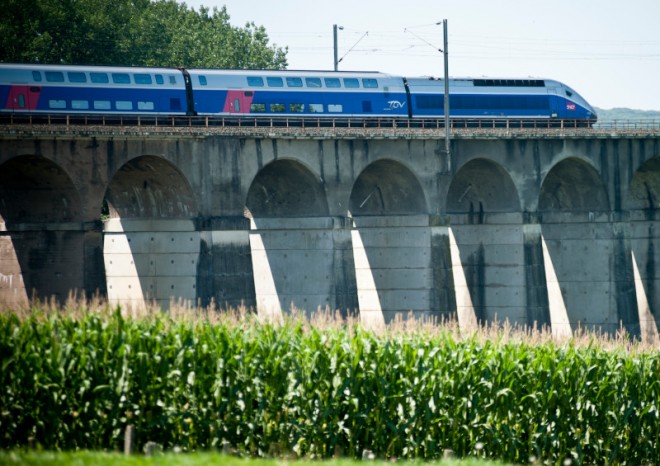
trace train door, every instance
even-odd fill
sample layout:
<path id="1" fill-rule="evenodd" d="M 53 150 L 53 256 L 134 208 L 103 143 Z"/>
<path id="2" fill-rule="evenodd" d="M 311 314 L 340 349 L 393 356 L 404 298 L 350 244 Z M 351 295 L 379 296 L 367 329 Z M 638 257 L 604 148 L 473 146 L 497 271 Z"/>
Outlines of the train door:
<path id="1" fill-rule="evenodd" d="M 250 113 L 250 108 L 253 98 L 253 91 L 233 90 L 228 90 L 223 112 L 225 113 L 238 114 L 245 114 Z"/>
<path id="2" fill-rule="evenodd" d="M 42 88 L 38 86 L 12 86 L 8 98 L 7 107 L 15 111 L 27 111 L 36 110 L 39 97 Z"/>

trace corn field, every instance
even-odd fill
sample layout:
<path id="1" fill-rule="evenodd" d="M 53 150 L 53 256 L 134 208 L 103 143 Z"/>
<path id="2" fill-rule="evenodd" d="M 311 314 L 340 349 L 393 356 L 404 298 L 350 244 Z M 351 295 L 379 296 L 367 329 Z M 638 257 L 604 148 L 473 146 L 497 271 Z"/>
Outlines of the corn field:
<path id="1" fill-rule="evenodd" d="M 167 448 L 179 447 L 185 451 L 200 451 L 229 446 L 242 454 L 260 456 L 294 455 L 315 458 L 338 456 L 359 457 L 366 448 L 382 458 L 440 459 L 447 448 L 462 456 L 477 456 L 519 463 L 537 461 L 552 464 L 569 460 L 574 464 L 655 464 L 660 456 L 660 350 L 626 345 L 603 345 L 595 337 L 580 343 L 507 337 L 505 332 L 463 334 L 452 327 L 412 327 L 376 334 L 351 321 L 316 326 L 297 316 L 278 322 L 261 322 L 249 314 L 222 319 L 201 315 L 186 319 L 160 313 L 130 318 L 107 308 L 103 311 L 0 313 L 0 448 L 6 449 L 35 444 L 50 450 L 97 449 L 121 450 L 126 426 L 134 426 L 137 444 L 155 441 Z"/>

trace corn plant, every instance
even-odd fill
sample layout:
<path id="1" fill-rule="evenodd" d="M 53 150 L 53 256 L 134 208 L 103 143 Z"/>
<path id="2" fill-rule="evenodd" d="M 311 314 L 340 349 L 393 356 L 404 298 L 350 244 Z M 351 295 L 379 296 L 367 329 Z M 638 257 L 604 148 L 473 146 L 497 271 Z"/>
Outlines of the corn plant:
<path id="1" fill-rule="evenodd" d="M 116 312 L 53 313 L 36 311 L 23 318 L 7 312 L 0 314 L 0 448 L 20 447 L 35 442 L 48 449 L 121 449 L 126 425 L 134 425 L 139 445 L 149 441 L 190 451 L 212 449 L 227 445 L 246 454 L 262 456 L 293 454 L 306 457 L 359 456 L 367 448 L 380 457 L 436 459 L 449 447 L 460 456 L 478 456 L 523 463 L 533 457 L 551 464 L 571 458 L 573 463 L 652 464 L 660 457 L 660 353 L 653 348 L 642 351 L 591 344 L 466 336 L 448 330 L 393 332 L 377 335 L 353 323 L 320 328 L 294 317 L 279 323 L 261 323 L 247 316 L 242 319 L 178 318 L 157 314 L 129 319 Z"/>

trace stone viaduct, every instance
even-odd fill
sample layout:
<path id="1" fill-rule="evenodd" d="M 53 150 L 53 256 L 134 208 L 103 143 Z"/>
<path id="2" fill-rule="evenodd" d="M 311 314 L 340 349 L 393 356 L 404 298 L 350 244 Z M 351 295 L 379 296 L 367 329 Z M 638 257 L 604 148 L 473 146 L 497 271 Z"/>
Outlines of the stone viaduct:
<path id="1" fill-rule="evenodd" d="M 107 297 L 111 302 L 138 307 L 151 300 L 167 308 L 172 299 L 222 307 L 244 305 L 266 315 L 289 311 L 292 306 L 311 312 L 320 307 L 358 313 L 363 321 L 375 325 L 390 322 L 397 314 L 456 318 L 463 324 L 509 320 L 520 325 L 549 326 L 555 334 L 567 334 L 579 327 L 615 332 L 621 327 L 641 338 L 657 338 L 660 315 L 660 251 L 655 248 L 660 228 L 660 138 L 657 131 L 539 130 L 454 130 L 450 157 L 444 151 L 444 131 L 431 129 L 79 127 L 22 127 L 15 125 L 0 130 L 0 300 L 5 308 L 24 305 L 36 298 L 64 299 L 75 290 Z"/>

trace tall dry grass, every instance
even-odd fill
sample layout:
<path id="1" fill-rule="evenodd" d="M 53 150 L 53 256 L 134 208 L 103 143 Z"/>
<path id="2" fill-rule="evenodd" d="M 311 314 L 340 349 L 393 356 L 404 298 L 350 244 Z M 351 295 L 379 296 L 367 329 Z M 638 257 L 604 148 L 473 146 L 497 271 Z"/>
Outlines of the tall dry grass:
<path id="1" fill-rule="evenodd" d="M 126 318 L 139 320 L 157 317 L 165 317 L 175 322 L 187 321 L 234 327 L 260 325 L 271 325 L 280 326 L 295 322 L 303 329 L 351 331 L 356 328 L 363 330 L 358 312 L 343 312 L 326 308 L 309 312 L 293 307 L 289 311 L 274 318 L 261 316 L 252 308 L 246 306 L 232 307 L 220 307 L 213 300 L 207 307 L 184 300 L 172 300 L 165 311 L 155 302 L 146 302 L 144 306 L 134 308 L 112 304 L 98 294 L 88 298 L 84 293 L 71 292 L 63 304 L 52 298 L 48 300 L 33 299 L 30 306 L 15 308 L 0 307 L 0 313 L 11 313 L 22 319 L 55 314 L 79 319 L 90 313 L 102 316 L 108 316 L 118 311 Z M 411 312 L 407 314 L 398 314 L 392 322 L 381 328 L 368 327 L 368 331 L 379 337 L 398 338 L 426 336 L 432 338 L 442 335 L 450 337 L 456 341 L 474 341 L 504 344 L 548 345 L 569 345 L 580 348 L 590 348 L 633 353 L 660 351 L 660 341 L 644 341 L 630 335 L 622 325 L 614 334 L 579 326 L 569 337 L 553 335 L 552 329 L 548 325 L 541 328 L 507 321 L 494 321 L 481 324 L 475 327 L 462 328 L 456 318 L 440 319 L 431 316 L 419 317 Z"/>

